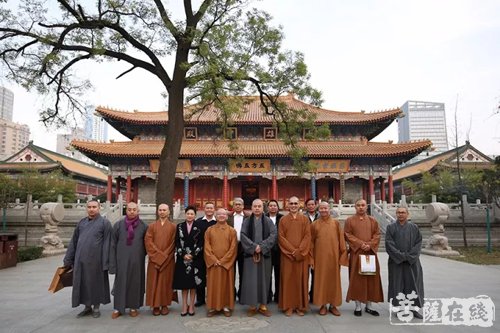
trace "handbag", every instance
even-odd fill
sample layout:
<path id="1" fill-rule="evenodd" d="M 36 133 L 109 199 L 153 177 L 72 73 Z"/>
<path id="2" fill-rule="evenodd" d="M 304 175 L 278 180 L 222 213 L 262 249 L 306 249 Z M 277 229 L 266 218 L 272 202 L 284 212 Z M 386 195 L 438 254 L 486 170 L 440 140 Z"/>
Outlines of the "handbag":
<path id="1" fill-rule="evenodd" d="M 48 291 L 54 293 L 66 287 L 72 286 L 73 282 L 73 269 L 68 267 L 58 267 L 55 272 L 54 276 L 49 287 Z"/>
<path id="2" fill-rule="evenodd" d="M 360 275 L 376 275 L 376 256 L 374 255 L 367 255 L 361 254 L 360 256 L 359 254 L 359 259 L 360 263 L 359 272 Z"/>

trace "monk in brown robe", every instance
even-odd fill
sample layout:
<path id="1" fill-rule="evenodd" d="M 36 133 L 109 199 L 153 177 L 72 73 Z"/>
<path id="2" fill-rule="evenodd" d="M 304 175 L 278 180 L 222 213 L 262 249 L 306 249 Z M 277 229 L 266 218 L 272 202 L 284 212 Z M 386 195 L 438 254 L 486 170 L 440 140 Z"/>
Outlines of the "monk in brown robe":
<path id="1" fill-rule="evenodd" d="M 376 220 L 367 214 L 367 204 L 365 200 L 361 199 L 355 202 L 356 214 L 347 219 L 344 227 L 345 237 L 349 247 L 349 286 L 346 301 L 355 300 L 356 306 L 354 316 L 362 316 L 361 303 L 366 303 L 365 312 L 378 317 L 379 313 L 372 308 L 372 302 L 383 302 L 383 294 L 380 273 L 380 268 L 377 253 L 380 240 L 379 226 Z M 375 275 L 363 275 L 359 273 L 360 267 L 360 255 L 374 255 L 376 260 L 376 271 Z"/>
<path id="2" fill-rule="evenodd" d="M 285 316 L 291 316 L 294 310 L 300 316 L 304 316 L 304 311 L 308 311 L 308 282 L 309 274 L 308 270 L 309 260 L 309 250 L 311 241 L 310 228 L 310 223 L 307 217 L 299 212 L 299 199 L 293 195 L 288 201 L 289 214 L 281 218 L 278 233 L 279 233 L 278 240 L 281 251 L 280 286 L 279 302 L 278 307 L 285 312 Z"/>
<path id="3" fill-rule="evenodd" d="M 340 311 L 336 308 L 342 304 L 342 297 L 340 269 L 340 265 L 348 266 L 347 251 L 343 233 L 338 220 L 334 219 L 330 216 L 330 210 L 328 202 L 321 202 L 319 205 L 319 213 L 320 217 L 311 224 L 311 265 L 315 271 L 314 278 L 313 301 L 314 305 L 320 306 L 319 315 L 327 315 L 327 304 L 330 304 L 329 311 L 336 316 L 340 316 Z"/>
<path id="4" fill-rule="evenodd" d="M 169 218 L 170 213 L 169 206 L 161 203 L 158 207 L 158 213 L 159 219 L 148 227 L 144 241 L 149 260 L 147 271 L 146 292 L 146 305 L 153 307 L 153 315 L 157 316 L 161 314 L 166 316 L 169 312 L 168 306 L 171 304 L 173 297 L 173 291 L 172 287 L 174 270 L 174 257 L 176 228 Z"/>
<path id="5" fill-rule="evenodd" d="M 226 209 L 218 209 L 215 214 L 217 223 L 206 230 L 204 241 L 204 256 L 207 269 L 207 316 L 211 317 L 221 310 L 226 317 L 230 317 L 234 306 L 235 293 L 234 286 L 234 267 L 237 254 L 238 243 L 235 229 L 227 224 L 228 215 Z"/>

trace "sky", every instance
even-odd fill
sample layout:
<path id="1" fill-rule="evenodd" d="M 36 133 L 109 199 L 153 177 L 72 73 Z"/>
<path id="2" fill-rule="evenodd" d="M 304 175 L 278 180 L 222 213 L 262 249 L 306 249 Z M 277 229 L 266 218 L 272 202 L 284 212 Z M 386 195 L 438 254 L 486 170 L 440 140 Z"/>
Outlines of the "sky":
<path id="1" fill-rule="evenodd" d="M 459 146 L 467 140 L 486 155 L 500 155 L 500 54 L 500 19 L 500 0 L 442 0 L 436 1 L 364 0 L 352 1 L 330 0 L 303 0 L 264 0 L 252 4 L 267 11 L 274 17 L 270 24 L 282 26 L 285 34 L 284 48 L 304 53 L 313 86 L 323 92 L 323 108 L 340 111 L 378 111 L 402 106 L 407 100 L 438 102 L 445 103 L 450 149 L 455 145 L 455 111 L 457 117 Z M 88 103 L 128 111 L 157 111 L 166 109 L 166 101 L 161 97 L 162 87 L 159 81 L 143 72 L 134 71 L 120 79 L 115 79 L 126 67 L 120 64 L 106 62 L 95 66 L 87 65 L 79 68 L 78 75 L 91 80 L 95 88 L 85 98 Z M 0 84 L 15 92 L 14 121 L 27 124 L 31 127 L 31 138 L 36 145 L 55 150 L 57 133 L 67 132 L 67 129 L 46 129 L 38 121 L 37 112 L 46 99 L 28 92 L 6 80 L 0 74 Z M 372 141 L 397 141 L 397 123 L 395 122 Z M 110 130 L 110 139 L 127 140 L 116 131 Z M 177 1 L 166 1 L 167 6 L 176 5 Z"/>

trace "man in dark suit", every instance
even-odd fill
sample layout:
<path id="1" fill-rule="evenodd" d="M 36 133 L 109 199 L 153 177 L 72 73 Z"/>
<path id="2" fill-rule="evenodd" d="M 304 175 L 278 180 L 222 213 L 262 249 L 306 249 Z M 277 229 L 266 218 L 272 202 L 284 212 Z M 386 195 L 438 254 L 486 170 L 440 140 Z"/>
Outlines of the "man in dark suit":
<path id="1" fill-rule="evenodd" d="M 306 200 L 305 204 L 306 212 L 304 212 L 304 215 L 306 215 L 311 223 L 313 222 L 320 217 L 319 213 L 317 210 L 317 204 L 315 199 L 311 198 L 310 198 Z M 309 293 L 309 297 L 311 304 L 313 300 L 314 278 L 314 271 L 315 270 L 311 269 L 311 280 L 310 278 L 311 284 Z"/>
<path id="2" fill-rule="evenodd" d="M 306 200 L 305 205 L 306 210 L 304 213 L 309 219 L 310 223 L 314 222 L 314 221 L 320 217 L 318 212 L 317 209 L 317 204 L 315 199 L 310 198 Z"/>
<path id="3" fill-rule="evenodd" d="M 272 265 L 272 269 L 274 276 L 274 302 L 278 303 L 279 299 L 280 271 L 280 249 L 277 241 L 275 245 L 271 251 Z M 268 202 L 268 213 L 266 214 L 271 220 L 275 225 L 278 232 L 279 222 L 283 214 L 279 213 L 279 206 L 276 200 L 273 199 Z M 269 289 L 268 304 L 273 300 L 273 295 L 272 286 L 271 284 Z"/>
<path id="4" fill-rule="evenodd" d="M 243 210 L 244 208 L 244 202 L 242 198 L 237 197 L 233 199 L 233 213 L 229 215 L 227 223 L 231 226 L 236 230 L 238 243 L 237 265 L 235 265 L 235 274 L 236 272 L 236 267 L 238 268 L 239 280 L 238 285 L 238 289 L 236 293 L 239 300 L 241 293 L 241 288 L 243 269 L 243 264 L 244 260 L 243 251 L 240 241 L 240 235 L 242 223 L 244 218 L 248 216 Z"/>
<path id="5" fill-rule="evenodd" d="M 202 231 L 201 239 L 204 239 L 204 235 L 207 229 L 217 223 L 216 219 L 214 215 L 215 211 L 215 205 L 211 202 L 206 202 L 204 208 L 205 215 L 194 222 L 201 227 Z M 202 283 L 196 287 L 197 300 L 195 304 L 196 308 L 206 304 L 205 300 L 206 276 L 206 267 L 203 255 L 201 257 L 202 262 L 200 267 L 202 271 L 201 271 L 199 275 L 202 276 Z"/>

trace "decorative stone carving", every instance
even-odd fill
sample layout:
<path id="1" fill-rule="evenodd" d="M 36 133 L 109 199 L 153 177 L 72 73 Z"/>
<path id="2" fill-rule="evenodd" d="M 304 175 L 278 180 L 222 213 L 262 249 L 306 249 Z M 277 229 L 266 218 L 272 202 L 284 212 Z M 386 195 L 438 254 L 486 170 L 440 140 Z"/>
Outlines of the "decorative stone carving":
<path id="1" fill-rule="evenodd" d="M 427 241 L 426 247 L 422 249 L 422 253 L 437 256 L 455 256 L 460 255 L 459 252 L 453 250 L 448 244 L 448 238 L 444 234 L 444 223 L 448 220 L 450 213 L 449 207 L 445 203 L 433 202 L 428 205 L 426 209 L 426 218 L 431 224 L 431 228 L 432 234 Z"/>
<path id="2" fill-rule="evenodd" d="M 63 220 L 65 215 L 63 203 L 44 203 L 40 208 L 40 217 L 45 224 L 45 234 L 40 240 L 44 249 L 42 253 L 45 256 L 60 254 L 65 252 L 64 246 L 62 241 L 58 235 L 58 224 Z"/>
<path id="3" fill-rule="evenodd" d="M 181 208 L 180 199 L 179 199 L 175 201 L 173 205 L 173 217 L 174 219 L 178 219 L 180 217 L 181 213 Z"/>

